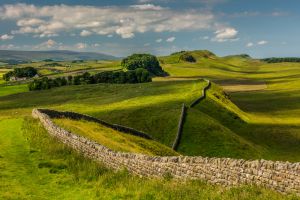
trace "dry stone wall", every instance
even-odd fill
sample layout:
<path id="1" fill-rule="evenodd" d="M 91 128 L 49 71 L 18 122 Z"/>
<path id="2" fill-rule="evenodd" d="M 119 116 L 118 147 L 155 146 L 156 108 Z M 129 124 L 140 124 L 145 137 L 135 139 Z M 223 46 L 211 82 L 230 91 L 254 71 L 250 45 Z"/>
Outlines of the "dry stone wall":
<path id="1" fill-rule="evenodd" d="M 188 109 L 185 105 L 186 104 L 183 104 L 180 119 L 178 125 L 178 127 L 176 137 L 173 143 L 172 148 L 173 150 L 177 150 L 178 147 L 180 143 L 181 137 L 183 133 L 183 128 Z M 195 106 L 199 103 L 204 99 L 206 98 L 206 91 L 210 88 L 211 84 L 211 82 L 210 81 L 205 79 L 205 80 L 207 83 L 207 85 L 202 89 L 202 93 L 200 97 L 193 102 L 192 103 L 189 107 L 190 108 L 194 107 Z"/>
<path id="2" fill-rule="evenodd" d="M 43 110 L 34 109 L 32 113 L 33 117 L 38 118 L 47 131 L 52 135 L 67 145 L 73 148 L 87 157 L 99 162 L 103 163 L 107 166 L 117 170 L 125 167 L 130 172 L 137 175 L 147 177 L 161 177 L 168 174 L 177 179 L 198 179 L 205 180 L 211 183 L 227 186 L 234 186 L 244 184 L 252 184 L 259 185 L 285 193 L 295 193 L 300 195 L 300 163 L 293 163 L 285 162 L 260 160 L 248 161 L 242 159 L 216 158 L 182 156 L 170 157 L 157 157 L 131 153 L 117 152 L 94 142 L 84 137 L 76 135 L 61 128 L 54 124 L 49 116 L 43 112 Z"/>
<path id="3" fill-rule="evenodd" d="M 132 128 L 124 126 L 117 124 L 112 124 L 96 118 L 88 115 L 76 113 L 74 112 L 61 112 L 53 110 L 47 109 L 39 109 L 42 113 L 47 114 L 49 117 L 54 118 L 63 118 L 65 117 L 76 120 L 84 120 L 98 123 L 111 128 L 115 130 L 120 131 L 124 133 L 126 133 L 137 136 L 147 139 L 151 139 L 153 138 L 149 135 L 141 131 L 136 130 Z"/>
<path id="4" fill-rule="evenodd" d="M 211 83 L 210 81 L 205 79 L 205 80 L 207 83 L 207 85 L 203 88 L 202 93 L 203 94 L 190 105 L 191 108 L 195 106 L 199 103 L 204 99 L 206 98 L 206 91 L 211 87 Z"/>
<path id="5" fill-rule="evenodd" d="M 183 102 L 182 109 L 178 125 L 178 128 L 175 140 L 174 141 L 172 147 L 173 150 L 177 150 L 181 137 L 183 129 L 183 127 L 186 115 L 186 109 L 187 109 L 184 103 Z"/>

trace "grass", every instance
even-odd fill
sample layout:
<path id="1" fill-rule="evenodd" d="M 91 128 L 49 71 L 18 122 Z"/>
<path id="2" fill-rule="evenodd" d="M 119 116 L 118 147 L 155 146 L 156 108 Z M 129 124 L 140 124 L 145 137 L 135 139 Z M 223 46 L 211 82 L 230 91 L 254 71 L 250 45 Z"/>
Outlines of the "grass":
<path id="1" fill-rule="evenodd" d="M 159 143 L 152 140 L 149 140 L 139 137 L 123 133 L 93 122 L 73 120 L 67 118 L 59 119 L 55 119 L 53 120 L 56 124 L 65 129 L 79 135 L 83 136 L 99 143 L 100 144 L 105 146 L 111 149 L 116 151 L 127 152 L 139 153 L 148 155 L 167 156 L 171 156 L 178 155 L 178 153 L 167 147 Z"/>
<path id="2" fill-rule="evenodd" d="M 0 199 L 110 199 L 200 199 L 256 199 L 298 199 L 293 196 L 287 196 L 262 188 L 251 186 L 245 186 L 236 188 L 226 189 L 219 186 L 215 186 L 199 181 L 178 182 L 174 180 L 164 179 L 146 179 L 140 178 L 130 175 L 125 171 L 114 172 L 97 163 L 87 159 L 50 137 L 37 121 L 31 118 L 22 119 L 8 119 L 0 121 L 0 164 L 1 168 L 0 173 Z"/>
<path id="3" fill-rule="evenodd" d="M 105 120 L 109 122 L 128 126 L 145 132 L 153 136 L 155 140 L 169 146 L 171 146 L 176 135 L 177 129 L 177 124 L 181 110 L 181 106 L 183 102 L 188 104 L 200 95 L 202 87 L 207 83 L 203 81 L 175 81 L 171 82 L 157 82 L 142 84 L 130 84 L 122 85 L 102 84 L 92 85 L 70 86 L 62 87 L 44 91 L 37 91 L 25 93 L 20 93 L 15 95 L 0 97 L 0 109 L 3 115 L 11 115 L 11 112 L 17 111 L 19 115 L 26 116 L 30 115 L 32 109 L 36 107 L 42 107 L 63 110 L 74 111 L 91 115 Z"/>
<path id="4" fill-rule="evenodd" d="M 227 189 L 197 181 L 181 183 L 171 180 L 145 180 L 130 175 L 125 171 L 116 173 L 82 157 L 48 136 L 44 129 L 34 120 L 29 117 L 33 108 L 39 107 L 73 111 L 88 114 L 108 121 L 132 127 L 152 135 L 154 140 L 170 147 L 175 137 L 182 103 L 189 104 L 200 95 L 205 82 L 195 80 L 201 77 L 206 77 L 221 85 L 231 84 L 238 89 L 233 93 L 226 94 L 216 84 L 208 91 L 208 98 L 195 107 L 189 110 L 181 142 L 179 146 L 179 152 L 184 155 L 195 155 L 254 159 L 259 158 L 297 162 L 300 162 L 300 89 L 300 63 L 283 63 L 269 64 L 239 56 L 233 56 L 221 58 L 216 56 L 204 56 L 203 52 L 195 52 L 196 63 L 178 62 L 176 56 L 159 58 L 164 62 L 163 67 L 171 77 L 154 79 L 153 83 L 130 85 L 115 85 L 107 84 L 68 86 L 45 91 L 25 92 L 25 90 L 14 91 L 12 86 L 0 87 L 0 199 L 101 199 L 298 199 L 291 196 L 284 196 L 266 189 L 249 186 Z M 93 61 L 82 64 L 76 64 L 72 70 L 99 70 L 113 68 L 118 68 L 118 63 L 98 63 Z M 249 86 L 265 83 L 267 87 L 262 90 L 246 91 Z M 61 68 L 62 74 L 68 72 Z M 22 125 L 24 136 L 21 129 Z"/>
<path id="5" fill-rule="evenodd" d="M 23 84 L 19 85 L 15 85 L 9 86 L 4 85 L 0 86 L 0 97 L 3 96 L 5 96 L 15 94 L 21 93 L 29 91 L 27 84 Z"/>

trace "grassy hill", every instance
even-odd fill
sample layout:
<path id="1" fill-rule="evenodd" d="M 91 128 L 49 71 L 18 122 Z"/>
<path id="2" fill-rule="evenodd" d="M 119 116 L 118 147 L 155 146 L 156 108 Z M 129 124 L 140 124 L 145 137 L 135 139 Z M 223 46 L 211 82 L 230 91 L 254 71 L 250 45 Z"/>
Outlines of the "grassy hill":
<path id="1" fill-rule="evenodd" d="M 65 119 L 54 119 L 53 121 L 59 126 L 75 134 L 81 135 L 109 148 L 116 151 L 126 152 L 139 153 L 148 155 L 167 156 L 174 156 L 179 154 L 172 150 L 172 149 L 152 140 L 149 140 L 139 137 L 123 133 L 112 129 L 96 123 L 82 120 L 82 121 L 68 119 L 64 118 Z"/>
<path id="2" fill-rule="evenodd" d="M 100 196 L 105 199 L 197 199 L 201 198 L 208 199 L 288 199 L 293 197 L 283 196 L 262 188 L 247 187 L 228 189 L 199 182 L 180 183 L 170 180 L 146 180 L 131 176 L 124 172 L 114 173 L 103 167 L 81 157 L 49 137 L 36 120 L 31 119 L 31 110 L 37 107 L 73 111 L 88 114 L 110 122 L 128 126 L 148 133 L 158 142 L 170 147 L 175 137 L 182 103 L 189 104 L 201 95 L 201 89 L 207 84 L 198 78 L 205 77 L 215 82 L 209 90 L 207 98 L 194 108 L 189 109 L 179 149 L 180 154 L 254 159 L 259 158 L 278 160 L 300 161 L 300 100 L 300 63 L 265 63 L 242 55 L 223 57 L 219 57 L 207 51 L 190 52 L 198 61 L 194 63 L 179 61 L 180 53 L 160 58 L 163 68 L 169 73 L 169 77 L 155 78 L 153 83 L 117 85 L 107 84 L 68 86 L 42 91 L 28 92 L 25 85 L 8 86 L 0 85 L 0 140 L 0 168 L 5 170 L 0 170 L 0 197 L 6 199 L 19 197 L 37 199 L 45 195 L 49 199 L 56 197 L 69 198 L 75 191 L 77 198 L 96 198 Z M 93 60 L 82 64 L 76 63 L 72 72 L 60 66 L 54 67 L 62 71 L 57 74 L 52 74 L 43 67 L 41 62 L 35 64 L 46 72 L 43 73 L 53 76 L 86 71 L 118 69 L 118 62 L 96 64 Z M 92 125 L 76 122 L 60 121 L 61 125 L 67 128 L 86 129 L 90 127 L 91 136 L 96 139 Z M 88 134 L 85 130 L 80 134 Z M 137 141 L 131 141 L 135 145 Z M 117 143 L 117 149 L 121 147 Z"/>

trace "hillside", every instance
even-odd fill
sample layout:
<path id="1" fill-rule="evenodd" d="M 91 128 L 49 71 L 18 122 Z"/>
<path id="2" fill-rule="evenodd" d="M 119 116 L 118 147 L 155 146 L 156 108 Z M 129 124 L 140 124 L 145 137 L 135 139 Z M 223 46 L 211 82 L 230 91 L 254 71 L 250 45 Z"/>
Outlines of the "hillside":
<path id="1" fill-rule="evenodd" d="M 161 65 L 171 76 L 155 78 L 153 83 L 137 84 L 106 84 L 66 86 L 43 91 L 28 92 L 25 84 L 10 86 L 0 85 L 0 122 L 2 126 L 0 140 L 0 158 L 1 175 L 4 180 L 0 182 L 1 197 L 6 199 L 22 197 L 26 198 L 38 189 L 34 198 L 38 199 L 47 194 L 48 198 L 55 197 L 66 198 L 76 190 L 79 197 L 97 198 L 96 193 L 106 197 L 137 199 L 146 198 L 151 193 L 151 198 L 194 199 L 202 198 L 240 199 L 241 195 L 249 199 L 258 194 L 263 199 L 285 199 L 293 198 L 260 188 L 249 186 L 227 189 L 198 181 L 183 183 L 172 181 L 167 176 L 165 180 L 145 180 L 132 176 L 125 172 L 115 173 L 80 156 L 57 141 L 50 138 L 38 122 L 30 117 L 33 108 L 48 108 L 64 111 L 73 111 L 93 116 L 110 122 L 132 127 L 150 134 L 157 143 L 156 155 L 163 155 L 165 145 L 170 147 L 175 139 L 182 102 L 188 105 L 201 95 L 201 90 L 207 84 L 201 78 L 206 77 L 214 82 L 208 92 L 207 98 L 194 107 L 189 109 L 178 150 L 181 155 L 192 155 L 255 159 L 278 160 L 300 162 L 300 131 L 299 104 L 300 92 L 298 87 L 300 75 L 298 63 L 285 63 L 269 64 L 244 56 L 219 57 L 205 51 L 191 52 L 198 62 L 192 63 L 171 61 L 177 59 L 178 55 L 160 58 L 166 61 Z M 103 62 L 88 61 L 74 64 L 74 72 L 59 65 L 53 68 L 62 70 L 57 75 L 45 71 L 45 75 L 58 76 L 74 73 L 90 72 L 114 69 L 118 69 L 118 62 Z M 57 123 L 66 128 L 75 129 L 83 135 L 88 134 L 93 139 L 103 141 L 93 130 L 100 129 L 91 124 L 61 120 Z M 148 152 L 147 148 L 136 147 L 137 141 L 126 139 L 124 145 L 108 141 L 114 148 L 138 152 Z M 44 62 L 36 62 L 33 66 L 44 70 Z M 9 192 L 4 188 L 12 188 Z"/>
<path id="2" fill-rule="evenodd" d="M 48 51 L 22 51 L 4 50 L 0 50 L 0 60 L 4 62 L 12 63 L 14 60 L 17 64 L 19 62 L 23 62 L 40 61 L 48 59 L 56 61 L 62 61 L 81 60 L 114 60 L 119 59 L 113 56 L 99 53 L 89 52 L 79 52 L 62 50 Z"/>
<path id="3" fill-rule="evenodd" d="M 147 155 L 168 156 L 180 155 L 174 151 L 170 148 L 166 147 L 166 146 L 152 140 L 148 140 L 140 137 L 127 134 L 112 129 L 96 123 L 82 120 L 73 120 L 66 118 L 61 119 L 54 119 L 55 124 L 71 132 L 85 137 L 97 142 L 102 145 L 116 151 L 136 153 L 139 153 Z"/>

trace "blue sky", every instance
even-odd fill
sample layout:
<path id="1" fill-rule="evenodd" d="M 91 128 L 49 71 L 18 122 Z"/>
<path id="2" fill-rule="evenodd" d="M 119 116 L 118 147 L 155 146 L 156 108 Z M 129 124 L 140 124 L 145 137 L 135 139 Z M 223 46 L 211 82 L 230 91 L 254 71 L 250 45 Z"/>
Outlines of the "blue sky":
<path id="1" fill-rule="evenodd" d="M 246 53 L 258 58 L 276 56 L 300 56 L 300 16 L 299 12 L 300 0 L 269 0 L 265 1 L 257 0 L 131 0 L 103 0 L 99 1 L 89 0 L 45 0 L 41 1 L 35 0 L 0 0 L 0 49 L 23 50 L 54 50 L 58 49 L 65 50 L 101 52 L 118 56 L 124 56 L 137 52 L 146 52 L 158 55 L 166 55 L 175 51 L 201 49 L 208 49 L 221 56 L 225 55 Z"/>

